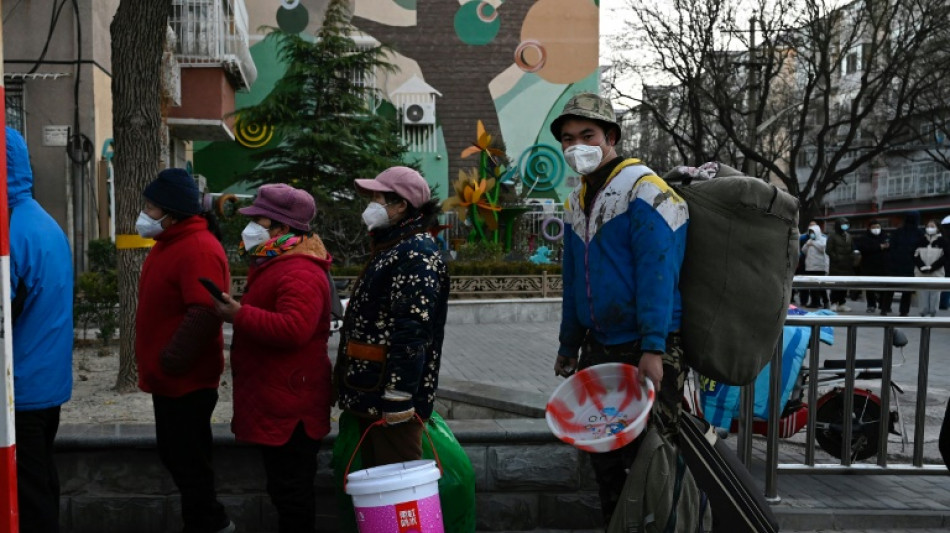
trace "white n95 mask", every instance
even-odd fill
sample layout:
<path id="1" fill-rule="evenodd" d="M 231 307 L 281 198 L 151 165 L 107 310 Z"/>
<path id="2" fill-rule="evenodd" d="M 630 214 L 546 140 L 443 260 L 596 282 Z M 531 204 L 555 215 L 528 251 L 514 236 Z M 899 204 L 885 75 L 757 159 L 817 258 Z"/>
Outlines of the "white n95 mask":
<path id="1" fill-rule="evenodd" d="M 250 251 L 256 247 L 266 242 L 270 237 L 268 229 L 255 222 L 249 222 L 241 234 L 244 247 L 247 251 Z"/>
<path id="2" fill-rule="evenodd" d="M 576 172 L 582 175 L 586 175 L 597 169 L 603 158 L 603 153 L 600 146 L 593 146 L 579 144 L 568 147 L 564 151 L 564 156 L 568 165 Z"/>
<path id="3" fill-rule="evenodd" d="M 389 215 L 384 205 L 372 201 L 365 209 L 362 215 L 362 219 L 368 230 L 388 227 L 390 223 Z"/>
<path id="4" fill-rule="evenodd" d="M 162 233 L 164 229 L 161 224 L 162 221 L 167 215 L 157 220 L 152 218 L 143 211 L 138 216 L 135 226 L 137 233 L 144 238 L 153 238 Z"/>

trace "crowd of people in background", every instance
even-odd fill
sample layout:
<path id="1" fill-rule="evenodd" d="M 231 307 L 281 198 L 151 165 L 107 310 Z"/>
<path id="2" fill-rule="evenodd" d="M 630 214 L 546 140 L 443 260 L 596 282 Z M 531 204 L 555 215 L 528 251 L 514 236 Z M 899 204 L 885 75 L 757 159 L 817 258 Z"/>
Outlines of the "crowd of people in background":
<path id="1" fill-rule="evenodd" d="M 826 236 L 817 220 L 811 220 L 800 240 L 800 258 L 797 274 L 812 276 L 938 277 L 944 277 L 947 271 L 945 267 L 947 242 L 941 230 L 941 222 L 935 219 L 926 220 L 922 229 L 919 211 L 910 211 L 905 214 L 903 225 L 887 233 L 878 219 L 868 219 L 864 232 L 853 235 L 848 218 L 839 218 L 834 221 L 832 231 Z M 798 291 L 798 306 L 809 308 L 821 308 L 839 312 L 849 312 L 853 309 L 847 305 L 848 299 L 859 302 L 862 298 L 861 291 L 850 294 L 844 290 L 814 290 Z M 919 316 L 936 316 L 937 311 L 950 309 L 950 292 L 919 291 L 916 299 Z M 894 291 L 868 290 L 863 293 L 867 313 L 880 313 L 883 317 L 893 313 Z M 914 291 L 900 291 L 897 310 L 900 316 L 909 316 L 914 302 Z"/>

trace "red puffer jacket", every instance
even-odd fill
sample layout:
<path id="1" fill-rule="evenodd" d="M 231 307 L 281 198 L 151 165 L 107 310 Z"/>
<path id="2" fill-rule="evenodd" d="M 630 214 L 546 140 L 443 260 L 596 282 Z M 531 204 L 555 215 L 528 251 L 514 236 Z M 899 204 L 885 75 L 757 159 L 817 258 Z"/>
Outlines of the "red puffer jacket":
<path id="1" fill-rule="evenodd" d="M 285 444 L 299 422 L 303 422 L 307 434 L 313 439 L 322 439 L 330 430 L 331 366 L 327 353 L 330 322 L 329 288 L 326 273 L 332 261 L 319 238 L 313 236 L 282 255 L 270 259 L 250 272 L 240 308 L 234 320 L 234 334 L 230 353 L 233 377 L 233 411 L 232 430 L 238 440 L 273 446 Z"/>
<path id="2" fill-rule="evenodd" d="M 193 216 L 172 225 L 158 236 L 143 265 L 139 285 L 139 297 L 136 315 L 135 353 L 139 377 L 139 387 L 145 392 L 175 398 L 200 389 L 217 389 L 224 367 L 223 338 L 220 326 L 208 334 L 207 338 L 193 338 L 190 342 L 201 345 L 194 365 L 186 374 L 178 376 L 168 374 L 161 366 L 161 354 L 181 327 L 190 306 L 202 306 L 213 312 L 212 298 L 198 280 L 200 276 L 209 278 L 220 287 L 230 287 L 229 269 L 225 253 L 220 243 L 208 229 L 206 220 L 199 216 Z"/>

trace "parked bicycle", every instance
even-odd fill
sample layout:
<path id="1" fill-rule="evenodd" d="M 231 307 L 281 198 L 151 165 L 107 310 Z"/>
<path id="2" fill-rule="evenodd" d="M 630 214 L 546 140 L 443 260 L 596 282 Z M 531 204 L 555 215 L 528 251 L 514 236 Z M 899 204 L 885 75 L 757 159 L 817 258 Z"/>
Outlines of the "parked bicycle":
<path id="1" fill-rule="evenodd" d="M 814 408 L 816 421 L 815 436 L 816 442 L 821 449 L 837 459 L 842 458 L 845 417 L 845 401 L 846 361 L 841 359 L 827 359 L 817 371 L 818 397 L 813 403 L 806 398 L 810 369 L 803 365 L 798 373 L 795 384 L 779 420 L 778 438 L 790 438 L 806 426 L 810 409 Z M 852 413 L 851 461 L 869 459 L 877 454 L 882 416 L 881 400 L 872 387 L 866 388 L 864 383 L 878 381 L 878 391 L 883 375 L 883 359 L 860 358 L 855 361 L 855 387 L 853 392 Z M 903 447 L 908 444 L 899 398 L 905 391 L 892 379 L 888 384 L 892 392 L 893 404 L 885 421 L 889 428 L 889 433 L 900 436 Z M 754 434 L 766 436 L 770 425 L 769 421 L 756 418 L 751 427 Z M 901 348 L 908 343 L 907 336 L 896 328 L 893 335 L 893 346 Z M 729 430 L 732 434 L 738 431 L 738 421 L 734 419 Z M 694 399 L 691 403 L 698 409 L 699 403 Z"/>

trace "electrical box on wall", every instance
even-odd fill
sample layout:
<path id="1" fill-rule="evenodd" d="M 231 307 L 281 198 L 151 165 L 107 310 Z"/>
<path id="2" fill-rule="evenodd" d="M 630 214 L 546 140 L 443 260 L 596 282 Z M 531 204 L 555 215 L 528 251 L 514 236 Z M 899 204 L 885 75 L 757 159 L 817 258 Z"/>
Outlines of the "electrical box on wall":
<path id="1" fill-rule="evenodd" d="M 67 146 L 68 139 L 70 128 L 69 126 L 52 125 L 48 125 L 43 127 L 43 145 L 53 147 L 63 147 Z"/>
<path id="2" fill-rule="evenodd" d="M 405 105 L 403 111 L 403 119 L 405 125 L 431 125 L 435 124 L 435 103 L 411 103 Z"/>

